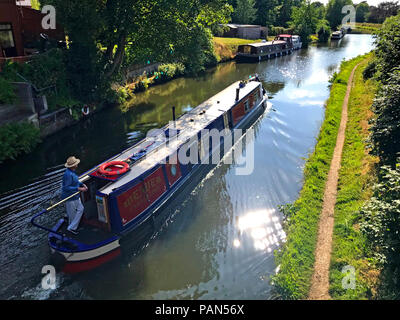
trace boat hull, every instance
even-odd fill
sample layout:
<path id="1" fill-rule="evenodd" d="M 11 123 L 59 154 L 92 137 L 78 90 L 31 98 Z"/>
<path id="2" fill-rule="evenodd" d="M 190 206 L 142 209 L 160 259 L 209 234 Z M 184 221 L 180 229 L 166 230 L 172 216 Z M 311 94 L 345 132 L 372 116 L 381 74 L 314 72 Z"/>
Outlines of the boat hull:
<path id="1" fill-rule="evenodd" d="M 236 56 L 236 60 L 240 62 L 257 62 L 270 59 L 284 55 L 286 55 L 291 54 L 294 49 L 290 49 L 290 50 L 274 53 L 266 54 L 259 55 L 261 54 L 248 54 L 238 53 Z"/>

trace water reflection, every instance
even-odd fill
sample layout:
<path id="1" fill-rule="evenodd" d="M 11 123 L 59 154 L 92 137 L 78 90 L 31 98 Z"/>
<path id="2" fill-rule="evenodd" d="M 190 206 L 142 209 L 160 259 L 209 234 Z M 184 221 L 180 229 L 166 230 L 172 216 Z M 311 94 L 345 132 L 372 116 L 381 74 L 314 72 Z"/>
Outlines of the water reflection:
<path id="1" fill-rule="evenodd" d="M 278 246 L 280 242 L 284 240 L 286 236 L 281 226 L 279 217 L 274 209 L 265 209 L 261 210 L 250 212 L 239 218 L 237 226 L 240 232 L 240 237 L 242 238 L 246 235 L 250 235 L 253 241 L 254 248 L 258 250 L 265 250 L 268 252 L 272 252 L 272 250 Z M 233 245 L 238 248 L 242 242 L 238 239 L 235 239 Z"/>

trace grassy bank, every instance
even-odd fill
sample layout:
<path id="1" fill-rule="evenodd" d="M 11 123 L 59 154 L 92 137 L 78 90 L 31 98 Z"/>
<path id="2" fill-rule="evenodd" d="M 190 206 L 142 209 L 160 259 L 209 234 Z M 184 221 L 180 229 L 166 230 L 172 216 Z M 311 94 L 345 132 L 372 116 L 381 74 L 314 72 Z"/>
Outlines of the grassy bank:
<path id="1" fill-rule="evenodd" d="M 239 45 L 260 42 L 262 41 L 262 39 L 254 40 L 236 38 L 214 37 L 213 40 L 214 47 L 215 53 L 217 57 L 218 62 L 222 62 L 230 60 L 234 58 L 236 54 Z"/>
<path id="2" fill-rule="evenodd" d="M 371 34 L 376 33 L 382 26 L 382 24 L 368 23 L 356 23 L 356 28 L 352 30 L 351 34 L 352 33 Z"/>
<path id="3" fill-rule="evenodd" d="M 371 186 L 375 176 L 374 169 L 375 158 L 368 154 L 367 146 L 368 130 L 368 121 L 373 115 L 371 108 L 376 89 L 376 82 L 369 80 L 364 82 L 362 72 L 372 58 L 370 57 L 360 64 L 354 76 L 354 86 L 350 94 L 348 120 L 345 143 L 343 151 L 338 187 L 337 202 L 335 208 L 335 219 L 330 274 L 330 294 L 333 299 L 370 299 L 373 293 L 370 288 L 374 286 L 378 273 L 371 265 L 371 261 L 365 257 L 371 257 L 365 238 L 360 232 L 358 224 L 361 218 L 360 209 L 365 202 L 372 196 Z M 356 288 L 347 290 L 342 287 L 342 281 L 346 274 L 341 272 L 343 268 L 348 265 L 355 268 L 356 276 Z"/>
<path id="4" fill-rule="evenodd" d="M 355 65 L 366 59 L 366 56 L 361 56 L 342 63 L 339 74 L 335 75 L 331 90 L 330 97 L 326 103 L 325 119 L 322 125 L 315 149 L 305 164 L 304 173 L 304 183 L 298 199 L 293 203 L 282 208 L 285 218 L 284 226 L 287 236 L 286 242 L 280 251 L 276 253 L 276 263 L 279 267 L 279 271 L 272 280 L 279 294 L 285 299 L 304 299 L 308 295 L 315 257 L 314 258 L 318 228 L 319 216 L 322 208 L 324 191 L 340 123 L 343 100 L 345 96 L 348 79 Z"/>

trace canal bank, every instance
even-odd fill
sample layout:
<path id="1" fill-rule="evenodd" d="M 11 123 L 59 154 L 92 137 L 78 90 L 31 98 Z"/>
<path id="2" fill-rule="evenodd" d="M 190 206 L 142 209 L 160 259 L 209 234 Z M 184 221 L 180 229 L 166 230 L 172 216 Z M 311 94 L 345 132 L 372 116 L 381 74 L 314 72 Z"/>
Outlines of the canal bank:
<path id="1" fill-rule="evenodd" d="M 317 279 L 326 278 L 323 291 L 333 293 L 332 299 L 351 298 L 364 299 L 370 297 L 376 275 L 375 268 L 366 262 L 373 256 L 366 249 L 365 239 L 357 226 L 359 215 L 358 211 L 371 193 L 371 185 L 374 178 L 373 167 L 374 159 L 367 153 L 368 121 L 371 116 L 370 109 L 376 86 L 370 79 L 366 84 L 362 77 L 362 72 L 371 59 L 371 53 L 342 63 L 341 70 L 332 80 L 332 86 L 329 99 L 327 102 L 325 119 L 322 125 L 317 144 L 314 151 L 307 161 L 304 172 L 304 183 L 298 199 L 293 203 L 281 208 L 285 218 L 285 230 L 287 234 L 287 241 L 275 256 L 280 271 L 272 278 L 275 286 L 282 297 L 286 299 L 304 299 L 310 294 L 315 300 L 318 290 L 316 278 L 311 281 L 313 272 L 319 273 L 326 269 L 326 275 L 320 275 Z M 328 173 L 336 143 L 342 111 L 342 106 L 351 72 L 358 64 L 353 87 L 350 94 L 348 123 L 341 162 L 337 199 L 333 218 L 335 219 L 332 239 L 332 231 L 318 234 L 318 225 L 323 222 L 320 214 L 326 204 L 324 194 L 327 187 Z M 342 271 L 345 266 L 356 267 L 357 289 L 343 288 L 342 279 L 349 274 Z M 323 266 L 316 261 L 322 257 L 322 253 L 317 253 L 317 235 L 319 244 L 327 244 L 330 248 L 324 248 L 323 253 L 328 252 L 329 255 Z M 328 280 L 329 261 L 331 261 L 330 278 Z M 332 245 L 332 256 L 329 254 Z M 313 282 L 316 287 L 310 287 Z"/>
<path id="2" fill-rule="evenodd" d="M 2 210 L 0 229 L 1 238 L 0 247 L 3 257 L 0 267 L 0 280 L 4 285 L 1 289 L 0 296 L 32 299 L 41 297 L 43 293 L 40 287 L 41 268 L 49 262 L 48 248 L 44 234 L 30 226 L 29 221 L 34 214 L 58 199 L 57 193 L 66 157 L 73 153 L 82 160 L 80 173 L 133 144 L 150 130 L 166 124 L 172 117 L 171 106 L 176 106 L 177 116 L 188 111 L 237 80 L 245 79 L 251 74 L 258 73 L 273 103 L 273 111 L 261 118 L 254 126 L 254 172 L 248 176 L 235 176 L 236 164 L 219 166 L 188 194 L 184 202 L 176 205 L 169 222 L 144 244 L 145 248 L 103 268 L 76 278 L 59 276 L 56 290 L 51 293 L 52 298 L 70 297 L 76 295 L 97 299 L 231 299 L 273 299 L 269 278 L 275 271 L 274 252 L 282 243 L 281 215 L 277 209 L 278 205 L 295 201 L 302 186 L 304 159 L 313 148 L 325 113 L 324 104 L 329 95 L 329 77 L 336 71 L 342 59 L 353 57 L 371 50 L 373 38 L 366 36 L 349 36 L 336 43 L 311 47 L 280 58 L 257 63 L 239 64 L 232 62 L 221 64 L 197 77 L 182 77 L 140 93 L 128 108 L 112 107 L 100 112 L 78 126 L 68 128 L 44 141 L 31 155 L 24 156 L 5 168 L 0 168 L 3 177 L 1 189 L 7 191 L 8 200 L 2 195 L 0 203 L 10 200 L 13 204 Z M 47 221 L 50 225 L 64 213 L 60 209 Z"/>

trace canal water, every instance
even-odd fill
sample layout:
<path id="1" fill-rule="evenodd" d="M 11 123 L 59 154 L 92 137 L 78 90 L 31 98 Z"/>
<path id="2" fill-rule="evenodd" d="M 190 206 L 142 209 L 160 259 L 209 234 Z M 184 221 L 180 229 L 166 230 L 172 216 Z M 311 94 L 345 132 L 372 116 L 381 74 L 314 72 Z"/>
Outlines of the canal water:
<path id="1" fill-rule="evenodd" d="M 312 46 L 289 55 L 258 63 L 249 64 L 224 63 L 195 78 L 180 78 L 138 94 L 125 106 L 106 109 L 90 118 L 47 139 L 32 153 L 0 166 L 0 251 L 0 298 L 7 299 L 201 299 L 274 299 L 269 280 L 276 270 L 273 253 L 285 239 L 278 206 L 296 200 L 302 185 L 302 170 L 307 156 L 313 149 L 324 115 L 324 104 L 329 95 L 329 78 L 338 68 L 341 61 L 371 51 L 374 39 L 369 35 L 348 35 L 341 40 L 325 45 Z M 28 224 L 32 215 L 56 201 L 65 159 L 72 154 L 81 159 L 81 173 L 143 138 L 149 129 L 160 127 L 171 119 L 171 107 L 175 105 L 178 115 L 191 109 L 237 80 L 245 79 L 256 72 L 261 78 L 273 105 L 272 110 L 262 116 L 254 125 L 255 139 L 254 171 L 246 176 L 235 175 L 236 164 L 221 164 L 209 173 L 204 180 L 188 193 L 184 202 L 174 206 L 172 215 L 163 228 L 144 244 L 144 248 L 89 273 L 76 276 L 57 275 L 56 290 L 42 290 L 42 267 L 48 264 L 50 256 L 45 234 Z M 45 219 L 50 224 L 63 214 L 61 210 L 57 210 Z"/>

